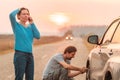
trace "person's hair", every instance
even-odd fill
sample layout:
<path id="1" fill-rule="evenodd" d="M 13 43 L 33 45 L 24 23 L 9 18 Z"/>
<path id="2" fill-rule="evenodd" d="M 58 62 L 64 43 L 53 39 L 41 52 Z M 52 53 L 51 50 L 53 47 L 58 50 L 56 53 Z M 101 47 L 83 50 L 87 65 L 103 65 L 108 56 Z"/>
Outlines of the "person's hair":
<path id="1" fill-rule="evenodd" d="M 72 46 L 67 46 L 69 47 L 65 48 L 64 53 L 65 55 L 68 51 L 68 53 L 75 52 L 77 51 L 76 47 Z"/>
<path id="2" fill-rule="evenodd" d="M 29 10 L 27 8 L 23 7 L 21 8 L 20 8 L 19 12 L 16 14 L 20 15 L 22 10 L 27 10 L 29 13 Z"/>
<path id="3" fill-rule="evenodd" d="M 20 7 L 19 13 L 18 11 L 17 16 L 19 16 L 21 14 L 22 10 L 27 10 L 29 14 L 30 14 L 28 9 L 24 7 L 22 7 L 21 9 Z M 18 17 L 18 19 L 19 19 L 19 18 Z"/>

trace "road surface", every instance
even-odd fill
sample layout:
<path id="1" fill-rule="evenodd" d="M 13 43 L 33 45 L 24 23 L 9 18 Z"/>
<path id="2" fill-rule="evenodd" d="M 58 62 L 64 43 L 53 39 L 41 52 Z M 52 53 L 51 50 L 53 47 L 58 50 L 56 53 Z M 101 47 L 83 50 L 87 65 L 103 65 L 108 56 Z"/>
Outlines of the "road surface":
<path id="1" fill-rule="evenodd" d="M 64 48 L 68 46 L 68 45 L 72 45 L 76 46 L 78 50 L 76 55 L 74 59 L 72 59 L 72 64 L 76 66 L 82 67 L 85 66 L 85 63 L 87 59 L 88 54 L 88 50 L 87 49 L 83 43 L 81 38 L 75 38 L 72 40 L 66 40 L 59 42 L 48 44 L 38 46 L 34 47 L 33 51 L 34 53 L 35 67 L 35 71 L 34 80 L 43 80 L 41 79 L 42 77 L 42 73 L 45 66 L 47 62 L 50 58 L 52 56 L 57 53 L 59 53 L 63 52 Z M 3 55 L 0 55 L 0 80 L 14 80 L 14 73 L 13 58 L 14 52 L 12 53 L 7 54 Z M 76 75 L 75 80 L 85 80 L 85 74 L 82 74 L 77 76 Z"/>

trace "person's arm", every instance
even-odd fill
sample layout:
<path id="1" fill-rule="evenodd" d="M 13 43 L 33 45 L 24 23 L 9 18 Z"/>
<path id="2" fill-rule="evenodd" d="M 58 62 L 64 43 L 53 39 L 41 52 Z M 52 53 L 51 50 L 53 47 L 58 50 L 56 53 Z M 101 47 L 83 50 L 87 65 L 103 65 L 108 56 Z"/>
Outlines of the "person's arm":
<path id="1" fill-rule="evenodd" d="M 64 61 L 60 61 L 62 62 L 59 62 L 63 67 L 69 70 L 80 71 L 82 73 L 83 73 L 88 69 L 84 67 L 82 68 L 77 67 L 70 64 L 68 64 Z"/>
<path id="2" fill-rule="evenodd" d="M 60 61 L 62 62 L 59 62 L 63 67 L 69 70 L 80 71 L 82 72 L 82 68 L 76 67 L 66 63 L 65 61 Z"/>
<path id="3" fill-rule="evenodd" d="M 40 39 L 40 33 L 36 27 L 36 25 L 35 25 L 31 16 L 29 16 L 28 20 L 32 28 L 33 34 L 33 35 L 36 39 Z"/>
<path id="4" fill-rule="evenodd" d="M 68 77 L 72 78 L 80 74 L 82 74 L 86 72 L 87 70 L 87 68 L 83 67 L 82 70 L 82 72 L 80 71 L 69 72 L 71 71 L 69 69 L 68 76 Z"/>
<path id="5" fill-rule="evenodd" d="M 13 32 L 17 23 L 16 19 L 16 15 L 19 11 L 19 9 L 14 10 L 13 12 L 11 12 L 9 16 L 12 27 L 13 30 Z"/>
<path id="6" fill-rule="evenodd" d="M 77 71 L 73 72 L 70 72 L 68 73 L 68 77 L 72 78 L 80 74 L 82 74 L 81 71 Z"/>
<path id="7" fill-rule="evenodd" d="M 40 39 L 40 34 L 34 23 L 31 23 L 32 31 L 33 31 L 33 35 L 36 39 Z"/>

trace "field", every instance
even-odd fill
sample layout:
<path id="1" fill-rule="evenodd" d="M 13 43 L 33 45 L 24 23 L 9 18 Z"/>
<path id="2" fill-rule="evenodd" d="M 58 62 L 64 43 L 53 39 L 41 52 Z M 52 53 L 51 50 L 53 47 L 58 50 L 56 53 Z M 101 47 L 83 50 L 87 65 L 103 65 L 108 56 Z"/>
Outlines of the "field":
<path id="1" fill-rule="evenodd" d="M 0 54 L 3 54 L 13 51 L 14 45 L 14 39 L 13 35 L 0 35 Z M 35 39 L 34 42 L 34 46 L 45 44 L 46 44 L 59 41 L 65 39 L 63 37 L 53 36 L 42 36 L 39 40 Z"/>
<path id="2" fill-rule="evenodd" d="M 0 35 L 0 55 L 3 54 L 8 53 L 13 51 L 14 45 L 14 39 L 13 35 Z M 34 46 L 43 45 L 43 44 L 47 44 L 60 41 L 65 39 L 65 37 L 51 36 L 42 36 L 39 40 L 35 39 L 34 42 Z M 93 45 L 88 43 L 87 40 L 87 36 L 85 36 L 81 39 L 83 39 L 83 42 L 86 46 L 89 51 L 93 48 Z"/>

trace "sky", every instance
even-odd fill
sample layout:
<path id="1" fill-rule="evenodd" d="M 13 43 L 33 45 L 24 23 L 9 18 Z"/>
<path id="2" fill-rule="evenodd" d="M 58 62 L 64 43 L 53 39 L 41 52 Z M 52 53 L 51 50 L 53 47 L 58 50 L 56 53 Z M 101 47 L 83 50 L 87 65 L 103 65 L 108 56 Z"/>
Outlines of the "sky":
<path id="1" fill-rule="evenodd" d="M 24 7 L 28 8 L 34 21 L 34 22 L 39 30 L 42 36 L 43 35 L 57 35 L 59 32 L 60 34 L 59 29 L 65 26 L 76 25 L 109 25 L 112 21 L 120 16 L 120 0 L 0 0 L 0 34 L 13 34 L 11 26 L 9 19 L 9 16 L 10 12 L 18 8 Z"/>

